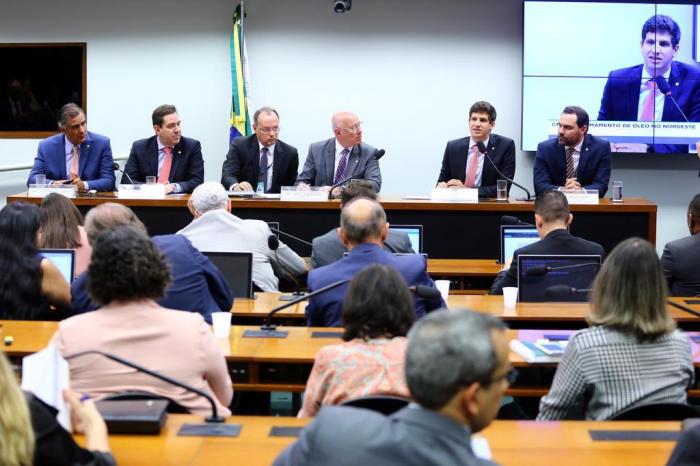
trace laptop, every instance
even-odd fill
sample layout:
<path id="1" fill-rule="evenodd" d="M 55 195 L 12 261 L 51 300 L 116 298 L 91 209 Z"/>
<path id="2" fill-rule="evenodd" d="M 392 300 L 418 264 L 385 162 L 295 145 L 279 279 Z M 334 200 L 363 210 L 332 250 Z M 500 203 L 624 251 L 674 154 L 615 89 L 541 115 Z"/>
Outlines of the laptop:
<path id="1" fill-rule="evenodd" d="M 548 288 L 562 285 L 580 290 L 589 290 L 600 267 L 601 261 L 601 255 L 531 255 L 526 254 L 518 256 L 518 278 L 519 298 L 520 302 L 546 302 L 550 301 L 577 302 L 588 302 L 588 292 L 583 291 L 553 298 L 549 296 Z"/>
<path id="2" fill-rule="evenodd" d="M 540 240 L 536 227 L 528 225 L 500 225 L 500 259 L 499 263 L 504 264 L 513 257 L 513 252 L 518 249 Z"/>
<path id="3" fill-rule="evenodd" d="M 236 252 L 201 252 L 220 270 L 233 293 L 233 298 L 253 298 L 252 271 L 252 253 Z"/>
<path id="4" fill-rule="evenodd" d="M 68 283 L 72 283 L 74 275 L 75 263 L 75 249 L 40 249 L 39 252 L 41 256 L 48 259 L 57 267 Z"/>
<path id="5" fill-rule="evenodd" d="M 407 234 L 411 243 L 411 247 L 415 253 L 423 253 L 423 225 L 398 225 L 390 224 L 390 230 L 403 232 Z"/>

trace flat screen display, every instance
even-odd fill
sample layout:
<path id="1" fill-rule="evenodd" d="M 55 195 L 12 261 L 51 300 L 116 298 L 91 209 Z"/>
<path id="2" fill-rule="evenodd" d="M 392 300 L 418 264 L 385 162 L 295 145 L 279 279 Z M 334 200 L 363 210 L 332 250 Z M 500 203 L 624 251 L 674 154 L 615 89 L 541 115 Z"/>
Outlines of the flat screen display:
<path id="1" fill-rule="evenodd" d="M 57 267 L 68 283 L 72 283 L 74 274 L 75 250 L 71 249 L 41 249 L 39 252 L 43 257 L 48 259 Z"/>

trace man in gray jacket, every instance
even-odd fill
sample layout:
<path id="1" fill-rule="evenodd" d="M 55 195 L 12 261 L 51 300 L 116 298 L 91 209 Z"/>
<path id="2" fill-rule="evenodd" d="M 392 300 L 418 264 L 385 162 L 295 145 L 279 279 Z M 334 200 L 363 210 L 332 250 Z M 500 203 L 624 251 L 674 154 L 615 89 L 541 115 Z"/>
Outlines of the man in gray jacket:
<path id="1" fill-rule="evenodd" d="M 687 220 L 690 236 L 667 243 L 662 254 L 661 261 L 663 272 L 668 282 L 670 293 L 675 296 L 700 296 L 700 239 L 700 194 L 696 194 L 688 206 Z"/>

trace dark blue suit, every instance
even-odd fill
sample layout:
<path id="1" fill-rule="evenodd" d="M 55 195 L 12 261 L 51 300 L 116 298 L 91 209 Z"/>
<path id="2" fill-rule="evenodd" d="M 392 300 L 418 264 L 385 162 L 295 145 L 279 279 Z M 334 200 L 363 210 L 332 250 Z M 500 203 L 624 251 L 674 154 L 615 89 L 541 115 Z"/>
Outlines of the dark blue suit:
<path id="1" fill-rule="evenodd" d="M 211 313 L 220 311 L 225 312 L 230 311 L 233 301 L 233 295 L 221 272 L 182 235 L 173 234 L 152 237 L 153 240 L 165 257 L 170 267 L 172 279 L 170 285 L 166 288 L 164 297 L 156 301 L 162 306 L 171 309 L 196 312 L 201 313 L 207 322 L 211 324 Z M 85 289 L 87 277 L 87 271 L 75 279 L 71 287 L 72 302 L 75 313 L 80 313 L 94 310 L 100 307 L 92 302 Z"/>
<path id="2" fill-rule="evenodd" d="M 611 154 L 609 142 L 586 133 L 581 149 L 581 153 L 576 175 L 578 181 L 584 189 L 595 189 L 599 191 L 599 196 L 603 197 L 608 189 L 611 167 Z M 558 138 L 553 138 L 540 143 L 537 149 L 534 167 L 534 186 L 536 194 L 543 192 L 557 189 L 566 184 L 566 160 L 565 147 L 558 144 Z"/>
<path id="3" fill-rule="evenodd" d="M 113 191 L 115 182 L 112 153 L 109 139 L 99 134 L 88 132 L 86 140 L 80 145 L 79 168 L 79 178 L 88 183 L 89 189 L 99 191 Z M 61 133 L 42 140 L 39 144 L 37 153 L 34 163 L 27 181 L 27 185 L 34 183 L 35 174 L 44 174 L 47 180 L 53 181 L 69 179 L 66 169 L 65 144 L 65 135 Z"/>
<path id="4" fill-rule="evenodd" d="M 636 121 L 638 117 L 638 110 L 643 64 L 637 66 L 621 69 L 610 72 L 604 90 L 597 120 Z M 680 62 L 673 61 L 668 81 L 670 86 L 672 95 L 690 122 L 700 122 L 700 68 Z M 666 95 L 664 103 L 661 121 L 668 122 L 682 122 L 686 121 L 670 97 Z M 661 153 L 688 152 L 688 145 L 655 144 L 649 148 L 654 152 Z"/>
<path id="5" fill-rule="evenodd" d="M 199 185 L 203 183 L 204 175 L 204 168 L 200 142 L 186 137 L 181 137 L 180 141 L 173 149 L 172 163 L 168 181 L 179 185 L 183 193 L 190 193 Z M 156 135 L 151 137 L 134 142 L 124 170 L 134 182 L 145 182 L 147 176 L 158 176 L 158 144 Z M 129 184 L 129 179 L 122 175 L 121 184 Z"/>
<path id="6" fill-rule="evenodd" d="M 433 280 L 428 276 L 424 256 L 420 255 L 406 255 L 396 256 L 374 244 L 360 244 L 352 249 L 347 256 L 326 266 L 313 269 L 309 272 L 307 282 L 309 291 L 314 291 L 338 281 L 351 278 L 367 266 L 374 264 L 380 264 L 392 267 L 402 275 L 408 286 L 418 285 L 435 286 Z M 342 302 L 348 288 L 347 284 L 310 299 L 306 312 L 308 326 L 341 326 Z M 445 305 L 443 299 L 430 301 L 415 297 L 415 303 L 416 317 L 422 317 L 425 313 Z"/>

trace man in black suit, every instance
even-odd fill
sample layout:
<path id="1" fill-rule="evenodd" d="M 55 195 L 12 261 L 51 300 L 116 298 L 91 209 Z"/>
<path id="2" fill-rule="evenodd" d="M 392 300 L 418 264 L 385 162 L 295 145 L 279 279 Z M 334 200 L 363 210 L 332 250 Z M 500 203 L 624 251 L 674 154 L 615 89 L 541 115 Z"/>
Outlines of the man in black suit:
<path id="1" fill-rule="evenodd" d="M 162 105 L 153 110 L 152 121 L 156 136 L 134 142 L 124 170 L 129 176 L 123 175 L 121 180 L 122 184 L 145 182 L 147 176 L 157 176 L 157 183 L 165 184 L 166 194 L 190 193 L 204 180 L 204 168 L 200 142 L 181 135 L 181 122 L 175 106 L 171 105 Z"/>
<path id="2" fill-rule="evenodd" d="M 661 259 L 662 269 L 667 280 L 671 294 L 675 296 L 696 296 L 700 295 L 700 249 L 700 194 L 696 194 L 688 206 L 687 220 L 690 236 L 667 243 L 664 249 Z"/>
<path id="3" fill-rule="evenodd" d="M 254 134 L 246 137 L 238 137 L 234 139 L 222 167 L 222 185 L 227 189 L 233 191 L 257 191 L 259 184 L 262 191 L 268 193 L 280 193 L 282 186 L 294 186 L 296 180 L 299 161 L 297 149 L 279 140 L 279 116 L 276 110 L 270 107 L 263 107 L 254 112 L 253 123 Z"/>
<path id="4" fill-rule="evenodd" d="M 518 267 L 518 255 L 522 254 L 551 255 L 600 255 L 602 260 L 605 253 L 603 247 L 596 243 L 572 236 L 567 230 L 573 219 L 573 215 L 570 213 L 568 202 L 564 194 L 558 191 L 546 191 L 538 195 L 535 202 L 535 223 L 541 240 L 519 249 L 515 251 L 509 268 L 501 272 L 496 278 L 490 290 L 490 294 L 502 294 L 503 287 L 517 287 Z"/>
<path id="5" fill-rule="evenodd" d="M 496 115 L 496 110 L 489 102 L 479 101 L 472 105 L 469 112 L 469 127 L 471 136 L 449 141 L 446 147 L 437 186 L 441 188 L 452 187 L 461 187 L 478 188 L 479 197 L 486 198 L 496 198 L 496 183 L 498 179 L 506 179 L 498 173 L 495 167 L 507 178 L 513 179 L 515 172 L 515 146 L 513 140 L 490 132 L 495 127 Z M 487 156 L 491 161 L 486 160 Z"/>

